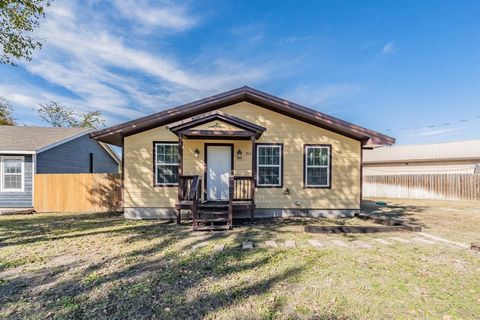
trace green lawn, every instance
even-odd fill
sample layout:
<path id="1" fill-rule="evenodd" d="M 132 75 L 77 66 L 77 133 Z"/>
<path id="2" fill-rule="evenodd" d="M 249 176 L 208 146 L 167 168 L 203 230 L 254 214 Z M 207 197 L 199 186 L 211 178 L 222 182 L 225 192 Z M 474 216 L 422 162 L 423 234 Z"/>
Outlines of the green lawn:
<path id="1" fill-rule="evenodd" d="M 188 224 L 180 225 L 155 221 L 126 221 L 120 215 L 97 214 L 66 215 L 41 214 L 30 216 L 0 216 L 0 318 L 18 318 L 41 319 L 49 318 L 132 319 L 153 318 L 170 319 L 208 318 L 231 319 L 345 319 L 425 318 L 438 319 L 448 315 L 453 318 L 474 319 L 480 314 L 480 255 L 472 251 L 442 244 L 398 243 L 389 246 L 375 244 L 372 238 L 381 237 L 386 239 L 394 234 L 352 235 L 334 235 L 308 234 L 304 232 L 304 225 L 369 224 L 356 219 L 341 220 L 295 219 L 241 226 L 232 231 L 212 234 L 193 232 Z M 431 210 L 438 213 L 431 222 L 429 210 L 446 206 L 440 203 L 418 204 L 396 203 L 409 209 L 394 213 L 428 228 L 429 233 L 465 243 L 480 238 L 478 231 L 480 213 L 475 211 L 475 206 L 462 206 L 460 211 Z M 334 238 L 346 242 L 360 239 L 373 245 L 372 249 L 340 248 L 329 244 Z M 264 240 L 296 240 L 297 249 L 264 248 Z M 306 239 L 316 239 L 327 245 L 319 251 L 308 245 Z M 243 240 L 252 240 L 256 246 L 254 250 L 241 250 Z M 224 252 L 216 252 L 212 249 L 219 243 L 225 244 Z M 418 235 L 397 232 L 400 237 L 411 239 Z M 192 250 L 192 245 L 207 242 L 207 246 Z M 460 215 L 448 222 L 442 222 L 453 213 Z M 367 210 L 378 209 L 370 202 L 365 202 Z M 475 214 L 476 226 L 472 226 L 471 214 Z"/>

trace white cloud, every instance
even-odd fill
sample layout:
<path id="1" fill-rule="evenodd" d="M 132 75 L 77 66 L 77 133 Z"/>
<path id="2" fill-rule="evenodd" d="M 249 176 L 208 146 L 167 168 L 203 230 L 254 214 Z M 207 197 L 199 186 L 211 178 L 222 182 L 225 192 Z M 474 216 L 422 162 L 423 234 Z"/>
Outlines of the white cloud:
<path id="1" fill-rule="evenodd" d="M 33 60 L 23 65 L 29 72 L 42 78 L 68 92 L 65 96 L 50 93 L 46 87 L 23 84 L 16 84 L 15 88 L 3 89 L 7 98 L 20 105 L 21 110 L 32 109 L 43 103 L 54 100 L 84 111 L 91 110 L 101 110 L 109 120 L 109 124 L 140 116 L 214 93 L 251 83 L 266 77 L 268 73 L 268 66 L 253 64 L 219 56 L 200 59 L 186 67 L 170 55 L 158 45 L 154 48 L 142 43 L 142 50 L 136 45 L 135 30 L 130 34 L 111 22 L 102 12 L 116 13 L 108 10 L 97 12 L 92 5 L 73 1 L 59 1 L 53 3 L 47 12 L 47 16 L 37 31 L 38 36 L 46 40 L 43 49 L 36 52 Z M 188 8 L 163 2 L 161 8 L 162 12 L 176 13 L 178 17 L 155 25 L 159 28 L 179 30 L 183 28 L 192 27 L 194 19 L 188 17 Z M 131 18 L 139 20 L 141 10 L 150 11 L 146 2 L 141 2 L 137 7 L 132 2 L 125 4 L 117 4 L 121 13 L 129 5 L 134 6 Z M 154 24 L 153 14 L 142 23 Z M 0 86 L 6 84 L 0 80 Z M 157 17 L 161 17 L 157 11 Z"/>
<path id="2" fill-rule="evenodd" d="M 457 131 L 462 129 L 462 127 L 452 127 L 454 128 L 438 129 L 429 130 L 416 134 L 416 136 L 427 137 L 441 135 L 443 134 L 452 132 Z"/>
<path id="3" fill-rule="evenodd" d="M 51 51 L 60 51 L 64 54 L 72 55 L 76 62 L 84 63 L 89 61 L 98 65 L 108 65 L 120 67 L 127 69 L 137 69 L 148 74 L 162 78 L 168 81 L 193 88 L 198 85 L 193 77 L 177 67 L 175 62 L 163 57 L 159 55 L 153 56 L 152 54 L 129 47 L 124 44 L 121 39 L 112 35 L 106 31 L 98 31 L 104 29 L 102 26 L 94 26 L 90 27 L 83 25 L 79 28 L 78 22 L 69 18 L 53 15 L 40 29 L 40 36 L 46 39 L 47 42 L 43 51 L 39 52 L 42 59 L 52 57 Z M 53 55 L 56 63 L 58 57 Z"/>
<path id="4" fill-rule="evenodd" d="M 361 91 L 361 89 L 358 85 L 350 84 L 330 84 L 326 85 L 315 86 L 307 85 L 300 85 L 283 95 L 291 100 L 307 106 L 318 106 L 333 105 L 345 98 Z"/>
<path id="5" fill-rule="evenodd" d="M 160 27 L 180 31 L 193 27 L 198 21 L 198 19 L 190 14 L 188 9 L 185 5 L 181 5 L 176 2 L 169 2 L 163 1 L 160 3 L 153 4 L 143 0 L 116 0 L 112 2 L 117 7 L 124 17 L 138 24 L 153 27 Z"/>
<path id="6" fill-rule="evenodd" d="M 40 121 L 35 111 L 40 105 L 51 101 L 55 101 L 61 104 L 72 108 L 77 111 L 84 112 L 90 111 L 93 109 L 80 98 L 77 99 L 56 94 L 50 92 L 34 86 L 26 84 L 18 83 L 14 85 L 0 84 L 0 96 L 5 97 L 14 107 L 14 111 L 15 115 L 18 119 L 20 124 L 30 125 Z M 122 108 L 116 111 L 130 117 L 137 117 L 142 114 L 130 108 Z M 115 122 L 116 114 L 107 109 L 108 112 L 103 114 L 106 120 L 111 123 Z"/>
<path id="7" fill-rule="evenodd" d="M 394 42 L 387 42 L 389 43 L 385 44 L 382 50 L 382 53 L 387 55 L 388 54 L 392 54 L 396 52 L 396 46 Z"/>

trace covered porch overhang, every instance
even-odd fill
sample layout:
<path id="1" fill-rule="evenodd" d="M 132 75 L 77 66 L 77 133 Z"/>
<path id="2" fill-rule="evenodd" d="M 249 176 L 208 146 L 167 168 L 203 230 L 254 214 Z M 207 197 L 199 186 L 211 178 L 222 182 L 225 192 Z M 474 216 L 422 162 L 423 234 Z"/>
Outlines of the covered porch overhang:
<path id="1" fill-rule="evenodd" d="M 225 217 L 228 228 L 232 227 L 233 212 L 237 210 L 245 210 L 250 211 L 252 220 L 255 207 L 255 190 L 256 168 L 253 162 L 256 151 L 256 141 L 266 129 L 257 125 L 220 112 L 215 112 L 173 124 L 169 127 L 170 131 L 178 136 L 179 146 L 179 177 L 177 209 L 177 219 L 180 220 L 180 211 L 187 209 L 192 211 L 194 228 L 200 228 L 202 219 L 219 213 L 211 211 L 225 209 L 228 213 Z M 230 148 L 231 154 L 231 161 L 230 172 L 226 171 L 220 172 L 229 181 L 221 188 L 226 195 L 219 201 L 212 201 L 210 196 L 211 182 L 210 173 L 215 170 L 210 163 L 207 154 L 212 147 L 219 147 Z M 213 176 L 218 176 L 219 172 L 213 172 Z M 213 164 L 219 159 L 213 158 Z M 216 221 L 224 218 L 216 218 Z"/>
<path id="2" fill-rule="evenodd" d="M 184 136 L 189 138 L 206 139 L 240 139 L 249 140 L 253 137 L 257 139 L 262 135 L 266 128 L 253 123 L 227 114 L 219 111 L 208 113 L 199 116 L 186 119 L 168 126 L 171 132 L 172 132 L 178 136 Z M 209 123 L 213 123 L 213 125 L 207 128 L 201 126 Z M 218 123 L 229 125 L 228 128 L 222 128 Z"/>
<path id="3" fill-rule="evenodd" d="M 207 139 L 222 140 L 250 140 L 253 138 L 258 138 L 259 136 L 257 133 L 249 131 L 243 130 L 183 130 L 176 133 L 178 137 L 185 137 L 191 139 L 202 139 L 209 140 Z"/>

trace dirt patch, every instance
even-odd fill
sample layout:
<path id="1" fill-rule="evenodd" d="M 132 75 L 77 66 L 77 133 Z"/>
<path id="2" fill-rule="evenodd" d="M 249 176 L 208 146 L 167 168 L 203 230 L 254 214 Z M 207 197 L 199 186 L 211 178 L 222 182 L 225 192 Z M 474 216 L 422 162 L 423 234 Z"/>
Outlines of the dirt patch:
<path id="1" fill-rule="evenodd" d="M 480 203 L 475 201 L 445 201 L 423 200 L 391 199 L 378 199 L 372 198 L 363 200 L 362 207 L 363 211 L 402 220 L 409 224 L 416 225 L 423 227 L 425 231 L 450 240 L 466 243 L 470 243 L 474 241 L 480 241 L 480 234 L 477 229 L 480 224 L 480 217 L 478 210 Z M 379 200 L 386 201 L 387 206 L 381 206 L 374 203 Z"/>

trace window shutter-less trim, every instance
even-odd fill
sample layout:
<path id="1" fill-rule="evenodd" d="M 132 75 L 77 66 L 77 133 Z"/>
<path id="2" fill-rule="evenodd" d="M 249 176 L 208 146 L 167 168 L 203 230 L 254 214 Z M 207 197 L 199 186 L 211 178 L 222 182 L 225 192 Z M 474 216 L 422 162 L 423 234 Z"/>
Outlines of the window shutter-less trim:
<path id="1" fill-rule="evenodd" d="M 2 156 L 0 159 L 0 192 L 25 192 L 25 156 Z"/>
<path id="2" fill-rule="evenodd" d="M 154 186 L 177 186 L 178 184 L 179 151 L 179 146 L 178 142 L 154 142 L 153 153 Z"/>
<path id="3" fill-rule="evenodd" d="M 262 188 L 279 188 L 283 187 L 283 144 L 279 143 L 256 143 L 256 160 L 257 187 Z"/>
<path id="4" fill-rule="evenodd" d="M 304 144 L 304 188 L 331 188 L 332 174 L 332 146 L 328 144 Z"/>

